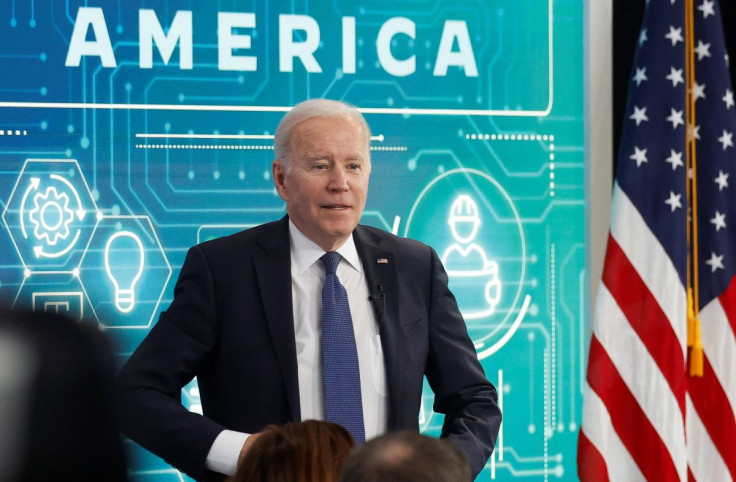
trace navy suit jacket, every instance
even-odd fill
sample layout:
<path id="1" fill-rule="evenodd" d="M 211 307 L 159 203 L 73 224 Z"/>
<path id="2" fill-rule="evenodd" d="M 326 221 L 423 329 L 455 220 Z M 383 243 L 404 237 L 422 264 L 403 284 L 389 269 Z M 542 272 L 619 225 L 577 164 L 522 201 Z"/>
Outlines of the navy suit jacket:
<path id="1" fill-rule="evenodd" d="M 214 475 L 205 469 L 205 459 L 217 435 L 225 429 L 254 433 L 269 425 L 301 420 L 292 303 L 288 217 L 190 248 L 175 288 L 173 301 L 118 375 L 118 388 L 123 418 L 122 431 L 130 438 L 197 480 Z M 424 375 L 435 393 L 434 411 L 446 414 L 441 436 L 448 439 L 465 453 L 475 474 L 483 468 L 492 451 L 501 421 L 496 392 L 485 376 L 448 283 L 447 276 L 436 253 L 427 245 L 370 227 L 358 226 L 353 234 L 369 288 L 384 295 L 372 301 L 379 323 L 387 376 L 389 430 L 417 429 Z M 204 416 L 188 412 L 180 403 L 181 388 L 197 376 Z"/>

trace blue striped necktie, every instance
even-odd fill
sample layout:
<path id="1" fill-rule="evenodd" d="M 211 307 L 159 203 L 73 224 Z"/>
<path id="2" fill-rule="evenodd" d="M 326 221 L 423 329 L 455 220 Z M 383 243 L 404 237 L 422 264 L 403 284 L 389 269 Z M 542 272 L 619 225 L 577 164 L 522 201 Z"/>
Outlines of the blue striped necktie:
<path id="1" fill-rule="evenodd" d="M 322 296 L 323 305 L 322 324 L 322 353 L 325 402 L 325 419 L 343 425 L 351 434 L 358 445 L 365 441 L 359 366 L 351 315 L 346 291 L 336 275 L 336 269 L 342 256 L 336 252 L 327 252 L 321 259 L 325 267 L 326 273 Z"/>

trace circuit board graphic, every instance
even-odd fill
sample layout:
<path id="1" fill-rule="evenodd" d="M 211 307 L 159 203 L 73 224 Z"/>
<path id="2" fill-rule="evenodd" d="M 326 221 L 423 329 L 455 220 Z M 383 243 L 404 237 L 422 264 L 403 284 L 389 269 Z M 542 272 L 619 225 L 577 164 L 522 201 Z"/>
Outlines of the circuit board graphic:
<path id="1" fill-rule="evenodd" d="M 114 340 L 124 363 L 168 304 L 187 249 L 196 243 L 280 218 L 286 212 L 270 178 L 273 134 L 280 118 L 292 105 L 313 96 L 344 100 L 360 107 L 372 129 L 372 174 L 369 198 L 362 222 L 433 245 L 443 261 L 486 374 L 497 387 L 505 418 L 496 451 L 478 480 L 575 480 L 575 450 L 581 407 L 587 308 L 583 4 L 567 0 L 308 2 L 74 1 L 39 0 L 29 3 L 12 0 L 0 13 L 0 204 L 4 229 L 0 230 L 0 297 L 6 303 L 63 312 L 104 329 Z M 162 461 L 129 442 L 132 481 L 158 481 L 187 479 Z M 419 419 L 423 432 L 438 435 L 443 419 L 432 411 L 432 394 L 427 386 Z M 190 410 L 201 411 L 196 380 L 183 390 L 182 401 Z"/>

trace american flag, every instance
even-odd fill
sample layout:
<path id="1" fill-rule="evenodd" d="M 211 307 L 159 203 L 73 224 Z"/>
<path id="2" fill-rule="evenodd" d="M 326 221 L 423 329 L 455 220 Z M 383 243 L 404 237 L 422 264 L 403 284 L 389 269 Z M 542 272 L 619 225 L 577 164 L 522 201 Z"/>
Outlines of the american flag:
<path id="1" fill-rule="evenodd" d="M 718 0 L 649 0 L 633 68 L 613 194 L 611 223 L 603 275 L 596 304 L 578 449 L 578 470 L 581 480 L 719 481 L 736 480 L 736 239 L 736 111 L 729 73 Z M 702 377 L 688 375 L 694 352 L 688 348 L 688 286 L 694 287 L 694 304 L 699 310 L 703 359 Z M 694 155 L 688 155 L 688 138 L 695 139 Z M 688 236 L 688 213 L 697 229 Z M 688 176 L 696 181 L 688 191 Z"/>

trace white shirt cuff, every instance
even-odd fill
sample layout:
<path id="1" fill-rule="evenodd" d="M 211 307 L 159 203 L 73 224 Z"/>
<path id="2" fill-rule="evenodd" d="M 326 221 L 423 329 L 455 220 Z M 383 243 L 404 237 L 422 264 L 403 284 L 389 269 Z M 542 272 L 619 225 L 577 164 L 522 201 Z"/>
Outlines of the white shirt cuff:
<path id="1" fill-rule="evenodd" d="M 224 430 L 216 438 L 206 458 L 206 466 L 209 470 L 226 475 L 233 475 L 236 471 L 239 456 L 244 443 L 250 435 L 245 433 L 237 432 L 229 430 Z"/>

